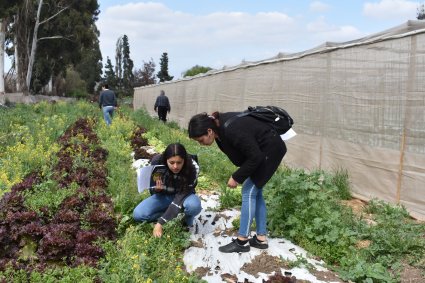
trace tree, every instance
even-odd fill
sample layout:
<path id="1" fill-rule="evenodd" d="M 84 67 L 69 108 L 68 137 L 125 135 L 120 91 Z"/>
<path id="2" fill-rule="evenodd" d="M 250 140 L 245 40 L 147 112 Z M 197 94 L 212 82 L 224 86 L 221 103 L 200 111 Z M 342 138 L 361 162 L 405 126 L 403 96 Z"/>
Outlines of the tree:
<path id="1" fill-rule="evenodd" d="M 123 36 L 119 37 L 116 44 L 115 63 L 115 73 L 117 81 L 117 83 L 116 87 L 119 89 L 121 89 L 122 85 L 122 66 L 123 46 L 122 37 Z"/>
<path id="2" fill-rule="evenodd" d="M 1 96 L 5 93 L 4 68 L 5 51 L 6 45 L 6 36 L 7 28 L 18 6 L 22 4 L 22 0 L 17 1 L 13 1 L 9 0 L 10 1 L 1 1 L 0 4 L 0 96 Z M 0 98 L 0 102 L 4 99 Z"/>
<path id="3" fill-rule="evenodd" d="M 38 0 L 35 5 L 34 0 L 24 0 L 23 5 L 20 6 L 13 26 L 16 39 L 17 53 L 21 58 L 14 58 L 14 62 L 18 63 L 18 78 L 23 84 L 23 90 L 28 91 L 37 92 L 40 86 L 44 85 L 55 77 L 61 74 L 65 76 L 67 67 L 71 64 L 74 66 L 80 62 L 82 57 L 81 52 L 87 48 L 91 48 L 93 41 L 97 36 L 93 27 L 99 13 L 97 0 L 82 0 L 78 1 L 56 0 Z M 37 82 L 33 87 L 32 82 Z"/>
<path id="4" fill-rule="evenodd" d="M 133 89 L 133 83 L 134 79 L 133 72 L 134 63 L 130 57 L 130 50 L 129 41 L 127 35 L 124 35 L 123 38 L 123 73 L 122 71 L 123 77 L 123 89 L 126 96 L 134 95 L 133 94 L 134 90 Z"/>
<path id="5" fill-rule="evenodd" d="M 155 64 L 152 58 L 149 62 L 143 62 L 143 68 L 134 71 L 134 87 L 146 86 L 147 85 L 154 84 L 156 83 L 155 72 Z"/>
<path id="6" fill-rule="evenodd" d="M 5 92 L 4 70 L 4 65 L 5 45 L 5 39 L 6 27 L 7 21 L 4 19 L 0 19 L 0 42 L 1 46 L 0 53 L 0 103 L 1 105 L 4 101 L 3 96 Z"/>
<path id="7" fill-rule="evenodd" d="M 133 80 L 134 82 L 133 70 L 134 64 L 130 57 L 130 50 L 129 41 L 127 35 L 124 35 L 117 40 L 116 49 L 116 62 L 115 71 L 117 79 L 119 92 L 120 92 L 125 96 L 129 96 L 133 94 Z"/>
<path id="8" fill-rule="evenodd" d="M 417 19 L 420 20 L 425 20 L 425 4 L 421 4 L 417 9 Z"/>
<path id="9" fill-rule="evenodd" d="M 187 77 L 194 76 L 198 74 L 205 73 L 213 69 L 209 67 L 198 66 L 200 65 L 196 65 L 191 68 L 183 73 L 183 77 Z"/>
<path id="10" fill-rule="evenodd" d="M 116 89 L 117 87 L 117 79 L 116 75 L 114 71 L 114 68 L 109 57 L 107 57 L 107 62 L 105 66 L 105 75 L 103 79 L 108 85 L 111 89 Z"/>
<path id="11" fill-rule="evenodd" d="M 160 82 L 162 82 L 169 81 L 173 79 L 173 76 L 170 76 L 168 72 L 168 54 L 165 52 L 164 52 L 161 57 L 160 62 L 160 70 L 157 74 L 157 78 L 158 77 Z"/>
<path id="12" fill-rule="evenodd" d="M 101 80 L 102 70 L 102 57 L 101 52 L 99 46 L 99 41 L 96 36 L 93 40 L 93 44 L 91 48 L 87 48 L 82 50 L 81 55 L 82 57 L 80 62 L 76 65 L 75 70 L 79 73 L 81 78 L 86 82 L 86 87 L 87 87 L 86 91 L 89 93 L 94 94 L 96 83 Z M 96 28 L 95 26 L 92 28 Z"/>

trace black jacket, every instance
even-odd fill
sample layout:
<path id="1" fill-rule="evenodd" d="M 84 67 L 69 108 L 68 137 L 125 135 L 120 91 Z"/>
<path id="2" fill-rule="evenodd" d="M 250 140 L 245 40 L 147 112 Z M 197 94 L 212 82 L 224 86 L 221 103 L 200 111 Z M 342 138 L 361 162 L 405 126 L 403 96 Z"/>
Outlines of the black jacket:
<path id="1" fill-rule="evenodd" d="M 117 100 L 115 94 L 112 90 L 106 89 L 102 91 L 99 98 L 99 107 L 112 106 L 116 107 L 117 105 Z"/>
<path id="2" fill-rule="evenodd" d="M 258 188 L 262 188 L 267 183 L 279 166 L 286 152 L 286 146 L 284 142 L 276 132 L 267 124 L 249 116 L 237 118 L 224 129 L 223 125 L 227 120 L 241 112 L 228 112 L 219 114 L 219 137 L 215 140 L 220 149 L 225 153 L 233 164 L 239 167 L 232 175 L 233 179 L 241 184 L 249 177 L 251 178 L 254 183 Z"/>
<path id="3" fill-rule="evenodd" d="M 162 216 L 158 219 L 158 223 L 163 224 L 173 219 L 178 215 L 182 208 L 183 203 L 186 197 L 190 195 L 195 193 L 195 188 L 197 184 L 197 177 L 199 173 L 199 168 L 196 162 L 193 159 L 193 166 L 196 166 L 192 176 L 189 176 L 187 182 L 187 186 L 183 187 L 178 179 L 180 178 L 179 174 L 173 174 L 169 169 L 167 173 L 169 177 L 166 180 L 164 185 L 168 187 L 172 187 L 176 189 L 176 193 L 174 194 L 174 198 L 172 202 Z M 156 165 L 161 164 L 162 155 L 160 154 L 151 159 L 151 165 Z"/>
<path id="4" fill-rule="evenodd" d="M 168 97 L 164 95 L 161 95 L 156 98 L 156 101 L 154 105 L 154 110 L 156 111 L 158 107 L 166 107 L 166 108 L 169 113 L 171 109 Z"/>

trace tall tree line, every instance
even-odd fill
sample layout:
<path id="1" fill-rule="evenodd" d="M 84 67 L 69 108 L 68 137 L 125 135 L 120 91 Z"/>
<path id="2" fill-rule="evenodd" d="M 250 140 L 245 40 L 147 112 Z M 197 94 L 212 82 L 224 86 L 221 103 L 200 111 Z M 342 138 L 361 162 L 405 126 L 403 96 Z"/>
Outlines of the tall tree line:
<path id="1" fill-rule="evenodd" d="M 43 93 L 56 95 L 79 96 L 84 96 L 88 93 L 94 94 L 96 86 L 102 80 L 106 81 L 117 90 L 118 95 L 127 96 L 132 95 L 134 87 L 152 84 L 156 83 L 157 79 L 162 82 L 174 79 L 168 73 L 168 53 L 163 53 L 160 59 L 160 71 L 155 75 L 155 64 L 152 59 L 148 62 L 143 62 L 142 69 L 134 69 L 134 63 L 130 56 L 130 47 L 128 35 L 124 35 L 117 39 L 115 59 L 115 68 L 112 64 L 111 59 L 107 58 L 105 66 L 103 66 L 98 37 L 99 33 L 95 24 L 99 14 L 99 5 L 97 0 L 1 0 L 0 8 L 0 96 L 5 93 L 4 73 L 5 69 L 4 62 L 5 55 L 12 59 L 12 67 L 8 74 L 9 81 L 13 81 L 14 85 L 8 85 L 9 91 L 16 91 L 31 94 Z M 103 68 L 105 72 L 102 78 Z"/>
<path id="2" fill-rule="evenodd" d="M 5 43 L 9 48 L 5 50 L 13 59 L 13 65 L 16 81 L 15 90 L 27 93 L 39 93 L 44 87 L 50 86 L 50 91 L 63 92 L 63 82 L 70 71 L 78 73 L 79 77 L 84 79 L 85 91 L 93 92 L 95 81 L 100 81 L 102 69 L 102 59 L 99 47 L 98 36 L 98 31 L 95 24 L 99 13 L 97 0 L 27 0 L 15 1 L 8 0 L 0 5 L 0 13 L 1 22 L 7 27 L 4 29 Z"/>

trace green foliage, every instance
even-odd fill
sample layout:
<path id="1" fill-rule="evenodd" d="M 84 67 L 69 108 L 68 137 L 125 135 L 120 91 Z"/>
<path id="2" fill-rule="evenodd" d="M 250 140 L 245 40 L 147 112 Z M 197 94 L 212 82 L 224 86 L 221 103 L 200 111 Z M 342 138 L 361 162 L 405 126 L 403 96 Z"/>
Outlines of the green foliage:
<path id="1" fill-rule="evenodd" d="M 313 270 L 314 268 L 314 267 L 311 263 L 310 264 L 306 258 L 298 254 L 295 254 L 295 255 L 297 259 L 294 261 L 292 261 L 284 260 L 285 264 L 291 269 L 297 267 L 305 267 L 310 270 Z"/>
<path id="2" fill-rule="evenodd" d="M 372 200 L 366 207 L 367 213 L 373 213 L 374 217 L 375 225 L 370 225 L 365 233 L 364 237 L 371 241 L 371 245 L 365 251 L 366 255 L 369 259 L 378 261 L 386 266 L 390 266 L 404 260 L 414 264 L 420 261 L 425 254 L 425 239 L 417 236 L 425 234 L 425 229 L 424 225 L 411 219 L 404 207 L 396 205 L 391 205 L 382 201 Z"/>
<path id="3" fill-rule="evenodd" d="M 357 228 L 352 220 L 350 212 L 337 204 L 337 196 L 338 188 L 332 185 L 327 175 L 320 171 L 313 172 L 308 174 L 300 170 L 287 171 L 278 171 L 265 188 L 267 203 L 269 210 L 269 226 L 272 235 L 288 237 L 304 245 L 308 245 L 312 252 L 324 258 L 331 263 L 337 262 L 340 257 L 350 253 L 349 247 L 355 243 L 355 237 L 358 233 Z"/>
<path id="4" fill-rule="evenodd" d="M 173 76 L 170 76 L 168 72 L 168 55 L 165 51 L 161 56 L 160 61 L 160 70 L 157 74 L 157 76 L 160 82 L 171 81 L 173 78 Z"/>
<path id="5" fill-rule="evenodd" d="M 333 177 L 321 171 L 307 173 L 301 170 L 293 170 L 285 168 L 276 173 L 266 186 L 265 190 L 269 221 L 268 225 L 271 235 L 287 237 L 303 247 L 311 253 L 322 258 L 326 263 L 335 266 L 337 270 L 344 280 L 350 280 L 356 282 L 395 282 L 403 262 L 419 263 L 425 252 L 425 239 L 417 235 L 424 235 L 425 225 L 410 220 L 404 208 L 379 202 L 371 201 L 365 212 L 374 214 L 375 225 L 367 225 L 363 218 L 354 216 L 352 211 L 340 204 L 340 200 L 347 197 L 348 174 L 342 171 L 337 171 Z M 370 241 L 370 245 L 363 248 L 357 247 L 357 242 L 365 240 Z"/>
<path id="6" fill-rule="evenodd" d="M 220 210 L 222 210 L 236 207 L 240 207 L 240 206 L 242 202 L 242 198 L 241 187 L 240 187 L 233 189 L 226 187 L 227 186 L 222 186 L 220 190 L 219 203 L 220 201 Z"/>
<path id="7" fill-rule="evenodd" d="M 140 200 L 137 190 L 136 177 L 136 171 L 131 168 L 132 160 L 131 154 L 132 150 L 129 142 L 132 133 L 135 128 L 135 124 L 124 116 L 122 115 L 116 115 L 113 120 L 113 123 L 109 127 L 102 123 L 99 124 L 96 130 L 101 142 L 101 146 L 108 151 L 108 159 L 106 165 L 109 173 L 108 176 L 109 181 L 108 190 L 113 197 L 115 206 L 115 211 L 122 215 L 131 214 L 134 208 Z"/>
<path id="8" fill-rule="evenodd" d="M 420 20 L 425 20 L 425 5 L 424 3 L 420 5 L 419 6 L 417 9 L 417 19 Z"/>
<path id="9" fill-rule="evenodd" d="M 361 258 L 356 258 L 352 257 L 350 258 L 342 258 L 341 263 L 343 267 L 339 268 L 338 266 L 336 269 L 341 277 L 341 279 L 353 282 L 364 282 L 368 283 L 379 282 L 385 282 L 392 283 L 398 282 L 388 271 L 381 263 L 368 262 Z"/>
<path id="10" fill-rule="evenodd" d="M 73 268 L 64 266 L 65 267 L 58 268 L 48 269 L 42 272 L 32 272 L 30 278 L 30 282 L 51 282 L 72 283 L 76 282 L 83 283 L 91 283 L 97 281 L 98 276 L 96 268 L 85 266 L 81 266 Z"/>
<path id="11" fill-rule="evenodd" d="M 59 188 L 57 183 L 54 180 L 48 179 L 47 180 L 38 185 L 35 186 L 32 190 L 24 192 L 25 197 L 25 201 L 24 205 L 30 210 L 33 210 L 39 213 L 41 208 L 48 208 L 49 214 L 54 215 L 62 202 L 66 197 L 74 195 L 79 187 L 76 183 L 72 183 L 68 188 Z"/>
<path id="12" fill-rule="evenodd" d="M 134 64 L 130 57 L 130 48 L 129 43 L 128 36 L 124 34 L 124 35 L 118 38 L 116 46 L 116 69 L 115 67 L 116 73 L 116 80 L 117 78 L 116 91 L 120 97 L 130 96 L 133 95 L 134 90 L 133 89 L 133 80 L 134 82 L 133 68 Z"/>
<path id="13" fill-rule="evenodd" d="M 334 184 L 337 188 L 337 194 L 341 200 L 348 200 L 352 198 L 351 194 L 350 189 L 349 177 L 348 172 L 346 169 L 341 168 L 336 170 L 331 178 L 331 183 Z"/>
<path id="14" fill-rule="evenodd" d="M 65 94 L 66 96 L 78 98 L 83 98 L 88 96 L 86 89 L 87 89 L 86 82 L 82 80 L 78 72 L 76 72 L 73 68 L 69 67 L 66 72 Z"/>
<path id="15" fill-rule="evenodd" d="M 90 94 L 94 94 L 95 90 L 96 83 L 101 81 L 102 69 L 102 56 L 100 50 L 99 44 L 99 40 L 96 38 L 93 42 L 93 46 L 85 48 L 81 52 L 81 60 L 76 64 L 75 69 L 79 74 L 81 78 L 85 81 L 86 87 L 85 91 Z M 97 35 L 98 32 L 95 25 L 92 28 Z"/>
<path id="16" fill-rule="evenodd" d="M 116 89 L 117 87 L 117 82 L 118 80 L 116 75 L 114 71 L 114 68 L 111 61 L 109 57 L 107 57 L 107 60 L 105 66 L 105 74 L 103 78 L 104 83 L 107 83 L 110 89 Z"/>
<path id="17" fill-rule="evenodd" d="M 136 225 L 129 226 L 124 235 L 117 243 L 108 242 L 102 246 L 106 251 L 106 258 L 101 262 L 100 277 L 103 282 L 202 282 L 193 275 L 190 275 L 185 272 L 182 263 L 182 256 L 181 251 L 189 246 L 188 233 L 183 231 L 181 225 L 176 221 L 172 221 L 164 225 L 164 236 L 161 238 L 152 237 L 152 224 L 145 223 Z"/>
<path id="18" fill-rule="evenodd" d="M 2 126 L 0 129 L 0 166 L 2 169 L 0 173 L 0 195 L 7 191 L 15 184 L 21 181 L 30 172 L 37 171 L 45 175 L 50 171 L 50 166 L 51 162 L 59 148 L 56 141 L 71 124 L 76 121 L 77 117 L 84 115 L 91 115 L 94 110 L 93 106 L 83 102 L 71 103 L 71 104 L 59 102 L 54 104 L 42 102 L 35 105 L 30 105 L 18 104 L 14 107 L 0 112 L 0 122 Z"/>
<path id="19" fill-rule="evenodd" d="M 204 73 L 208 72 L 209 71 L 213 69 L 209 67 L 207 67 L 196 65 L 191 68 L 183 73 L 183 77 L 189 77 Z"/>
<path id="20" fill-rule="evenodd" d="M 134 72 L 134 87 L 138 87 L 143 86 L 154 84 L 156 83 L 155 70 L 155 64 L 152 58 L 151 58 L 149 62 L 143 62 L 143 68 L 141 69 L 136 69 Z"/>
<path id="21" fill-rule="evenodd" d="M 133 83 L 134 79 L 133 70 L 134 64 L 130 57 L 130 51 L 129 40 L 127 35 L 123 35 L 123 76 L 122 81 L 123 87 L 125 94 L 125 96 L 132 96 L 134 91 L 133 88 Z"/>
<path id="22" fill-rule="evenodd" d="M 67 66 L 78 64 L 82 57 L 82 53 L 86 50 L 92 48 L 97 39 L 97 35 L 96 31 L 93 27 L 99 13 L 97 0 L 71 1 L 73 2 L 61 1 L 45 0 L 42 7 L 39 21 L 44 22 L 38 29 L 37 53 L 35 55 L 34 67 L 31 76 L 31 86 L 24 86 L 24 88 L 37 92 L 53 77 L 59 77 L 65 73 Z M 17 11 L 17 20 L 10 26 L 10 30 L 15 36 L 20 57 L 17 61 L 20 64 L 18 77 L 25 80 L 28 69 L 28 64 L 32 41 L 35 23 L 37 16 L 38 1 L 26 1 L 26 5 L 20 5 Z"/>

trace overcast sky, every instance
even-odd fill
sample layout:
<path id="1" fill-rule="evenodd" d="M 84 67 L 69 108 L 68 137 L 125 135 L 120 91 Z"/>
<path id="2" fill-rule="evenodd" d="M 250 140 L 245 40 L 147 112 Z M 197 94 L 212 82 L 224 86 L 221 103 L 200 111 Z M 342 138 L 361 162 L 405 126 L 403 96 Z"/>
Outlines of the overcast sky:
<path id="1" fill-rule="evenodd" d="M 162 52 L 167 52 L 169 57 L 169 72 L 175 79 L 180 78 L 182 73 L 195 65 L 199 65 L 219 69 L 225 66 L 234 66 L 244 61 L 255 61 L 270 58 L 281 52 L 286 53 L 298 52 L 313 48 L 327 41 L 336 42 L 350 41 L 400 25 L 407 21 L 416 19 L 417 9 L 425 0 L 416 1 L 400 0 L 328 0 L 318 1 L 296 0 L 289 1 L 285 0 L 166 0 L 158 1 L 97 0 L 100 6 L 99 18 L 96 24 L 100 32 L 100 44 L 104 65 L 108 55 L 115 66 L 115 46 L 118 38 L 125 34 L 129 37 L 130 49 L 130 56 L 136 68 L 140 68 L 152 58 L 159 71 L 159 63 Z"/>

